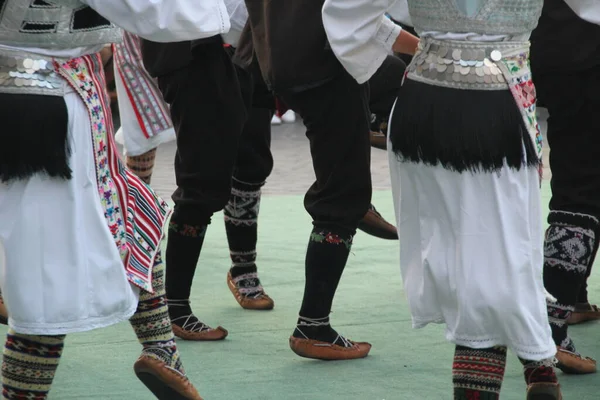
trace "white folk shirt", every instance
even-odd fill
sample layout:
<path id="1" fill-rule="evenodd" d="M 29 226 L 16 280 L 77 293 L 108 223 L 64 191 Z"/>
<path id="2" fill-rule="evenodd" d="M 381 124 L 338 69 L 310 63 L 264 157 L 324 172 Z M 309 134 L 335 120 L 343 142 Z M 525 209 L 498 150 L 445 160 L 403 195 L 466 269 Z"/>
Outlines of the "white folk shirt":
<path id="1" fill-rule="evenodd" d="M 78 0 L 82 3 L 88 5 L 101 15 L 126 31 L 156 42 L 173 42 L 200 39 L 226 33 L 229 31 L 231 24 L 226 6 L 222 0 L 204 0 L 200 1 L 192 0 Z"/>
<path id="2" fill-rule="evenodd" d="M 564 0 L 567 4 L 578 16 L 587 21 L 596 24 L 600 25 L 600 0 Z"/>
<path id="3" fill-rule="evenodd" d="M 323 23 L 329 42 L 334 53 L 346 70 L 360 83 L 367 82 L 379 68 L 385 59 L 389 55 L 393 45 L 402 29 L 387 17 L 384 15 L 395 4 L 397 0 L 326 0 L 323 7 Z"/>

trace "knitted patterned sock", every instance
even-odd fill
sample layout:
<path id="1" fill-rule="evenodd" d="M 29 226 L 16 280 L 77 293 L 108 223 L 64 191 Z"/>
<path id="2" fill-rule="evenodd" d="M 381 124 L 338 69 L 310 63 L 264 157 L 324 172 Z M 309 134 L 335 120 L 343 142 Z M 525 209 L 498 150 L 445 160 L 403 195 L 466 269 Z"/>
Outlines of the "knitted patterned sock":
<path id="1" fill-rule="evenodd" d="M 262 183 L 256 184 L 243 183 L 233 178 L 230 199 L 224 210 L 224 217 L 232 264 L 230 272 L 234 282 L 242 295 L 249 297 L 256 297 L 264 292 L 258 277 L 256 263 L 257 221 L 260 205 Z"/>
<path id="2" fill-rule="evenodd" d="M 208 225 L 199 226 L 189 225 L 179 221 L 179 215 L 174 213 L 169 226 L 169 233 L 167 241 L 166 259 L 167 263 L 166 270 L 166 295 L 170 305 L 169 312 L 172 322 L 181 327 L 195 325 L 199 322 L 192 313 L 189 301 L 193 279 Z"/>
<path id="3" fill-rule="evenodd" d="M 168 312 L 164 286 L 164 265 L 159 252 L 156 257 L 153 269 L 152 285 L 154 292 L 153 294 L 143 291 L 141 292 L 138 307 L 130 322 L 139 340 L 143 347 L 142 355 L 157 359 L 163 362 L 168 366 L 178 371 L 183 375 L 185 375 L 175 341 Z"/>
<path id="4" fill-rule="evenodd" d="M 157 149 L 155 148 L 141 155 L 137 156 L 126 156 L 126 163 L 128 168 L 143 181 L 148 184 L 150 184 L 154 166 L 155 164 L 156 153 Z"/>
<path id="5" fill-rule="evenodd" d="M 557 301 L 547 301 L 549 319 L 552 330 L 553 339 L 557 345 L 575 353 L 575 347 L 568 334 L 566 321 L 573 311 L 581 288 L 585 280 L 595 246 L 596 234 L 600 225 L 597 219 L 588 215 L 557 211 L 552 211 L 547 219 L 550 225 L 546 233 L 544 252 L 544 285 L 547 290 Z"/>
<path id="6" fill-rule="evenodd" d="M 62 353 L 64 345 L 65 336 L 36 336 L 19 334 L 9 328 L 3 355 L 2 374 L 3 398 L 15 400 L 42 400 L 47 399 Z"/>
<path id="7" fill-rule="evenodd" d="M 558 381 L 554 368 L 556 359 L 552 358 L 546 360 L 538 361 L 530 361 L 519 358 L 520 362 L 523 363 L 525 380 L 528 385 L 535 383 L 557 383 Z"/>
<path id="8" fill-rule="evenodd" d="M 453 369 L 454 400 L 498 400 L 505 371 L 507 349 L 504 347 L 498 347 L 483 349 L 476 349 L 460 346 L 456 346 Z"/>

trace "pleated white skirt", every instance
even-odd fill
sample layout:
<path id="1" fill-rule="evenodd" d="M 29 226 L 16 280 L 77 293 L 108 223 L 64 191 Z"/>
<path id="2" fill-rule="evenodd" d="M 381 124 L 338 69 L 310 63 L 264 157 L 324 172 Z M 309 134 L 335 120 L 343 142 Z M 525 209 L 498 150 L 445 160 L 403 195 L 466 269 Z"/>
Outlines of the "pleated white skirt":
<path id="1" fill-rule="evenodd" d="M 94 155 L 88 111 L 79 95 L 71 90 L 65 97 L 69 118 L 69 139 L 72 152 L 70 162 L 74 177 L 68 181 L 50 179 L 39 174 L 27 180 L 0 185 L 0 248 L 4 247 L 5 263 L 0 259 L 0 282 L 3 297 L 10 314 L 9 325 L 18 332 L 26 334 L 53 335 L 84 331 L 112 325 L 127 319 L 135 312 L 140 291 L 128 282 L 120 256 L 105 219 L 96 182 Z"/>
<path id="2" fill-rule="evenodd" d="M 473 348 L 487 348 L 495 346 L 507 346 L 521 358 L 529 360 L 542 360 L 554 356 L 556 352 L 548 321 L 542 276 L 543 260 L 543 232 L 539 176 L 536 168 L 527 168 L 517 171 L 506 168 L 497 173 L 456 173 L 443 168 L 399 161 L 390 149 L 389 156 L 393 193 L 400 238 L 401 271 L 414 327 L 421 328 L 431 323 L 445 323 L 446 337 L 452 343 Z"/>

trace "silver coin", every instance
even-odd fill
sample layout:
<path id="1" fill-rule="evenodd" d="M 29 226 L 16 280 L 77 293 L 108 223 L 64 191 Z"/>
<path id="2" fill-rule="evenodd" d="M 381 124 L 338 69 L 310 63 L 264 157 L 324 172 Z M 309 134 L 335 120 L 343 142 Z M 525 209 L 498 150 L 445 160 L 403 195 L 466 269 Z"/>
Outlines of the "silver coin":
<path id="1" fill-rule="evenodd" d="M 502 58 L 502 53 L 498 50 L 493 50 L 490 55 L 492 60 L 496 62 L 500 61 Z"/>
<path id="2" fill-rule="evenodd" d="M 48 65 L 48 62 L 45 60 L 39 60 L 39 69 L 46 69 Z"/>
<path id="3" fill-rule="evenodd" d="M 23 86 L 24 84 L 23 79 L 21 78 L 17 78 L 14 80 L 14 84 L 19 87 Z"/>
<path id="4" fill-rule="evenodd" d="M 423 77 L 428 78 L 429 78 L 429 71 L 430 70 L 427 69 L 423 70 L 422 75 Z"/>
<path id="5" fill-rule="evenodd" d="M 490 67 L 486 66 L 483 67 L 484 75 L 489 75 L 491 74 L 491 70 Z"/>
<path id="6" fill-rule="evenodd" d="M 23 61 L 23 66 L 27 69 L 32 69 L 34 61 L 33 59 L 28 58 L 24 60 Z"/>
<path id="7" fill-rule="evenodd" d="M 461 67 L 460 73 L 463 75 L 468 75 L 470 71 L 470 67 Z"/>
<path id="8" fill-rule="evenodd" d="M 484 61 L 484 65 L 488 67 L 490 67 L 494 65 L 488 58 L 485 58 Z"/>
<path id="9" fill-rule="evenodd" d="M 472 51 L 468 50 L 464 50 L 462 53 L 462 59 L 467 60 L 471 60 L 473 56 L 473 55 Z"/>
<path id="10" fill-rule="evenodd" d="M 461 75 L 458 73 L 454 73 L 452 76 L 453 81 L 459 82 L 461 78 Z"/>
<path id="11" fill-rule="evenodd" d="M 491 78 L 492 78 L 492 82 L 494 83 L 498 83 L 498 76 L 496 75 L 492 75 Z"/>
<path id="12" fill-rule="evenodd" d="M 443 46 L 439 49 L 438 54 L 441 57 L 446 57 L 449 51 L 449 49 L 447 47 Z"/>
<path id="13" fill-rule="evenodd" d="M 477 62 L 473 60 L 474 61 L 469 61 L 468 60 L 467 65 L 471 67 L 475 67 L 477 63 Z"/>
<path id="14" fill-rule="evenodd" d="M 445 57 L 444 62 L 446 65 L 450 65 L 454 63 L 454 60 L 450 58 L 446 58 Z"/>
<path id="15" fill-rule="evenodd" d="M 477 67 L 482 67 L 484 66 L 484 62 L 482 61 L 477 61 L 476 66 Z"/>
<path id="16" fill-rule="evenodd" d="M 453 74 L 455 70 L 454 64 L 452 64 L 447 66 L 447 70 L 446 73 L 451 74 Z"/>
<path id="17" fill-rule="evenodd" d="M 484 83 L 484 76 L 477 76 L 476 79 L 477 83 Z"/>
<path id="18" fill-rule="evenodd" d="M 448 67 L 446 66 L 448 65 L 442 64 L 438 64 L 437 67 L 437 72 L 442 73 L 446 71 Z"/>
<path id="19" fill-rule="evenodd" d="M 435 79 L 437 77 L 438 73 L 437 69 L 434 68 L 429 71 L 429 77 L 433 79 Z"/>
<path id="20" fill-rule="evenodd" d="M 459 62 L 460 65 L 464 67 L 467 67 L 468 65 L 468 64 L 466 60 L 462 60 L 462 58 Z"/>
<path id="21" fill-rule="evenodd" d="M 482 67 L 477 67 L 476 70 L 476 75 L 481 77 L 485 75 L 484 71 Z"/>
<path id="22" fill-rule="evenodd" d="M 457 61 L 460 61 L 461 59 L 461 55 L 462 53 L 460 49 L 455 49 L 452 53 L 452 58 Z"/>
<path id="23" fill-rule="evenodd" d="M 488 84 L 491 84 L 493 80 L 492 79 L 492 75 L 485 75 L 484 78 L 484 82 Z"/>
<path id="24" fill-rule="evenodd" d="M 468 82 L 471 83 L 476 83 L 477 76 L 473 74 L 469 74 L 471 75 L 468 75 Z"/>

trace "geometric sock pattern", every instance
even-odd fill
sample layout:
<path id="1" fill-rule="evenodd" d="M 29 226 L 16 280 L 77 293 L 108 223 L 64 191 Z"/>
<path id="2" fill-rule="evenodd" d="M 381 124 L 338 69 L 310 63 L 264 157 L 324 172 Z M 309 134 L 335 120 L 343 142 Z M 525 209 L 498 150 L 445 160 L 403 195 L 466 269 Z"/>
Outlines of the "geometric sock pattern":
<path id="1" fill-rule="evenodd" d="M 9 329 L 3 354 L 2 373 L 2 391 L 4 399 L 25 400 L 43 400 L 47 398 L 63 351 L 65 335 L 49 336 L 39 336 L 19 334 Z"/>
<path id="2" fill-rule="evenodd" d="M 507 350 L 506 347 L 498 347 L 483 349 L 474 349 L 462 346 L 456 346 L 453 368 L 454 400 L 498 400 L 504 376 Z"/>
<path id="3" fill-rule="evenodd" d="M 159 251 L 156 257 L 153 269 L 152 283 L 154 292 L 153 294 L 145 291 L 141 291 L 138 307 L 134 315 L 130 318 L 130 322 L 143 348 L 142 354 L 163 362 L 168 366 L 185 376 L 185 372 L 182 365 L 179 352 L 178 352 L 168 312 L 167 301 L 165 296 L 164 281 L 164 264 Z"/>
<path id="4" fill-rule="evenodd" d="M 228 202 L 224 209 L 224 218 L 232 263 L 230 270 L 233 281 L 240 294 L 246 297 L 259 297 L 265 292 L 257 275 L 256 260 L 257 255 L 256 250 L 258 231 L 257 221 L 260 208 L 262 182 L 257 184 L 241 182 L 233 178 L 232 183 L 231 194 Z"/>
<path id="5" fill-rule="evenodd" d="M 524 367 L 524 374 L 525 380 L 528 385 L 535 383 L 557 383 L 558 381 L 554 368 L 556 359 L 552 358 L 540 361 L 530 361 L 518 358 Z"/>
<path id="6" fill-rule="evenodd" d="M 573 311 L 581 288 L 585 281 L 593 254 L 596 240 L 596 235 L 599 225 L 597 219 L 589 215 L 558 211 L 552 211 L 548 218 L 550 225 L 546 233 L 544 248 L 544 284 L 546 289 L 557 301 L 547 300 L 547 307 L 549 320 L 555 344 L 564 347 L 570 351 L 575 351 L 573 343 L 568 334 L 567 320 Z"/>
<path id="7" fill-rule="evenodd" d="M 127 156 L 126 159 L 127 168 L 129 169 L 144 182 L 147 184 L 150 184 L 156 157 L 156 153 L 157 149 L 155 148 L 141 155 L 137 156 Z"/>

